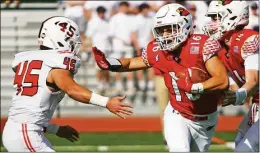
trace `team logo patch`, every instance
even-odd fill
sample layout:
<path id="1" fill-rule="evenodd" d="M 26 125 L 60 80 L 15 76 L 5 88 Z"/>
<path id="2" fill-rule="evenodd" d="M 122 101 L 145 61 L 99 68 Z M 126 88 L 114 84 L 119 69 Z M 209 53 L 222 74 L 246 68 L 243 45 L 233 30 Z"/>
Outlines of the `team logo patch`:
<path id="1" fill-rule="evenodd" d="M 187 10 L 181 7 L 180 7 L 175 11 L 178 13 L 182 16 L 186 16 L 190 14 Z"/>
<path id="2" fill-rule="evenodd" d="M 190 54 L 199 54 L 199 46 L 191 46 L 190 50 Z"/>
<path id="3" fill-rule="evenodd" d="M 238 51 L 238 46 L 234 46 L 234 52 L 237 53 Z"/>

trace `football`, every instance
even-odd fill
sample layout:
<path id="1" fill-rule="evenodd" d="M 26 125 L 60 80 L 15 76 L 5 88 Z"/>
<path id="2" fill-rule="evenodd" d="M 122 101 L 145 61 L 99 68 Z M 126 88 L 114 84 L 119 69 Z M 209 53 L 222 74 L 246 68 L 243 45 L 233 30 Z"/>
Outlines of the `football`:
<path id="1" fill-rule="evenodd" d="M 192 67 L 188 69 L 192 84 L 193 83 L 203 82 L 209 79 L 210 77 L 210 75 L 205 71 L 197 67 Z"/>
<path id="2" fill-rule="evenodd" d="M 192 84 L 193 83 L 196 83 L 203 82 L 209 79 L 210 77 L 210 75 L 208 73 L 201 69 L 197 67 L 190 67 L 192 68 L 188 68 L 189 75 L 191 79 Z M 179 78 L 184 78 L 186 76 L 185 72 L 181 72 L 176 75 Z"/>

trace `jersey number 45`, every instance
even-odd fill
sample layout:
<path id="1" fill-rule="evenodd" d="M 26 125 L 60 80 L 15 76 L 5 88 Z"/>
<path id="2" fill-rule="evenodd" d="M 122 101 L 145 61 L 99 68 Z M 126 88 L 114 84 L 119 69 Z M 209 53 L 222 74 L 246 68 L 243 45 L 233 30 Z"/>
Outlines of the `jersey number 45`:
<path id="1" fill-rule="evenodd" d="M 29 62 L 28 61 L 22 62 L 18 65 L 16 71 L 13 85 L 17 85 L 17 91 L 16 95 L 19 95 L 21 92 L 21 95 L 30 96 L 34 96 L 38 91 L 38 84 L 39 74 L 32 74 L 32 71 L 35 70 L 40 70 L 43 62 L 38 60 L 34 60 Z"/>

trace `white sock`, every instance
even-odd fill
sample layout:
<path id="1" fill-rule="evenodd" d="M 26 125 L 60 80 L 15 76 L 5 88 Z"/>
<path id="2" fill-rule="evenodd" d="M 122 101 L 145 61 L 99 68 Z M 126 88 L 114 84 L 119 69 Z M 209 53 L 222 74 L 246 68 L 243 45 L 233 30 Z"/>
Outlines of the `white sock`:
<path id="1" fill-rule="evenodd" d="M 122 90 L 123 89 L 122 82 L 120 81 L 116 81 L 116 83 L 115 84 L 117 89 Z"/>
<path id="2" fill-rule="evenodd" d="M 109 83 L 105 82 L 103 82 L 104 84 L 104 89 L 108 89 L 109 87 Z"/>
<path id="3" fill-rule="evenodd" d="M 150 90 L 154 89 L 154 82 L 152 81 L 148 81 L 148 85 L 147 86 L 148 90 Z"/>
<path id="4" fill-rule="evenodd" d="M 130 81 L 128 81 L 127 84 L 127 89 L 130 89 L 134 87 L 134 84 L 132 80 Z"/>
<path id="5" fill-rule="evenodd" d="M 102 81 L 99 81 L 97 88 L 98 90 L 102 90 L 104 88 L 103 83 Z"/>
<path id="6" fill-rule="evenodd" d="M 140 79 L 142 80 L 138 80 L 139 84 L 139 86 L 140 90 L 144 90 L 145 88 L 145 84 L 146 86 L 145 81 L 144 79 Z"/>

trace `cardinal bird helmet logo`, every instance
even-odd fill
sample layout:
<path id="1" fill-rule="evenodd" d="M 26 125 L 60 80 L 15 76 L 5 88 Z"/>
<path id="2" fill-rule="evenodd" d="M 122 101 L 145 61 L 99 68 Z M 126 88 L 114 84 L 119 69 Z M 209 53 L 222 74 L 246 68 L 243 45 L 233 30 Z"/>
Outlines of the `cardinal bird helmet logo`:
<path id="1" fill-rule="evenodd" d="M 219 0 L 219 3 L 223 5 L 225 5 L 229 4 L 234 0 Z"/>
<path id="2" fill-rule="evenodd" d="M 177 12 L 182 16 L 186 16 L 190 14 L 187 10 L 181 7 L 180 7 L 175 11 Z"/>

